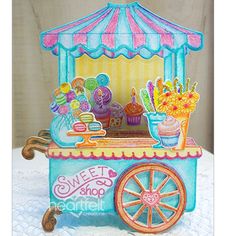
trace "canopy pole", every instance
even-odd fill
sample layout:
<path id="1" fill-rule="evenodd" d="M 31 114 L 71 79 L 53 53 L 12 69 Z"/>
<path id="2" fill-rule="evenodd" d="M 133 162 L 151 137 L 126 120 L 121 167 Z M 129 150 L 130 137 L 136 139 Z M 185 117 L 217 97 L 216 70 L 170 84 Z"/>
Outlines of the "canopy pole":
<path id="1" fill-rule="evenodd" d="M 67 80 L 68 82 L 72 82 L 73 78 L 74 80 L 75 74 L 75 58 L 71 55 L 70 51 L 67 51 L 67 72 L 68 70 L 67 76 Z"/>
<path id="2" fill-rule="evenodd" d="M 164 58 L 164 80 L 165 82 L 170 81 L 172 81 L 173 72 L 172 69 L 172 53 L 171 53 L 165 57 Z"/>
<path id="3" fill-rule="evenodd" d="M 67 49 L 66 51 L 63 47 L 59 46 L 59 54 L 58 58 L 59 68 L 59 85 L 60 85 L 65 82 L 71 82 L 73 79 L 75 75 L 75 59 Z"/>
<path id="4" fill-rule="evenodd" d="M 185 56 L 184 49 L 183 47 L 179 49 L 178 50 L 175 54 L 175 77 L 178 77 L 179 78 L 179 82 L 183 84 L 183 88 L 185 89 L 185 78 L 186 76 L 185 71 L 186 73 L 185 68 Z"/>
<path id="5" fill-rule="evenodd" d="M 59 45 L 58 52 L 58 63 L 59 69 L 58 80 L 59 86 L 63 83 L 67 81 L 67 53 L 65 49 Z"/>

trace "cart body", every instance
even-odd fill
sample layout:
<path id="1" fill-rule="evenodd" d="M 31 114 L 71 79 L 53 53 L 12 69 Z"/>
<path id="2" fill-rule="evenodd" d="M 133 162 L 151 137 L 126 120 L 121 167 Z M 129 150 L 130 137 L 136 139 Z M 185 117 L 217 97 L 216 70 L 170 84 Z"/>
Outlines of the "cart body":
<path id="1" fill-rule="evenodd" d="M 188 145 L 185 150 L 177 151 L 162 149 L 156 149 L 150 148 L 151 139 L 146 139 L 143 143 L 150 147 L 137 146 L 136 140 L 136 146 L 132 146 L 131 140 L 124 144 L 125 147 L 111 147 L 91 149 L 61 149 L 53 144 L 50 145 L 47 153 L 49 160 L 49 176 L 50 202 L 51 206 L 57 206 L 64 212 L 77 212 L 100 213 L 116 213 L 114 198 L 117 184 L 121 176 L 134 166 L 138 166 L 144 163 L 157 163 L 168 167 L 182 179 L 186 190 L 186 204 L 185 211 L 190 211 L 194 210 L 196 201 L 196 188 L 197 166 L 197 160 L 201 155 L 201 148 L 195 144 L 192 139 L 188 139 Z M 138 175 L 146 189 L 148 187 L 148 181 L 147 174 Z M 156 186 L 163 180 L 164 176 L 155 176 Z M 170 191 L 172 190 L 171 181 L 164 187 Z M 136 191 L 137 186 L 132 182 L 130 188 Z"/>

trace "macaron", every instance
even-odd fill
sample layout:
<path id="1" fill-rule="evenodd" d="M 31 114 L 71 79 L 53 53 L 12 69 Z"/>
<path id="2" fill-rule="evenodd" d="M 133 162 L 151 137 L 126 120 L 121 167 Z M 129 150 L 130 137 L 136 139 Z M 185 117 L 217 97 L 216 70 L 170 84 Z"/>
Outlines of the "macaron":
<path id="1" fill-rule="evenodd" d="M 74 131 L 79 132 L 85 132 L 87 128 L 85 123 L 81 122 L 75 122 L 72 127 Z"/>
<path id="2" fill-rule="evenodd" d="M 97 121 L 93 122 L 92 122 L 88 124 L 88 129 L 91 131 L 98 131 L 102 129 L 102 126 L 100 122 L 95 122 Z"/>
<path id="3" fill-rule="evenodd" d="M 88 123 L 93 122 L 94 118 L 94 115 L 91 113 L 81 113 L 79 117 L 80 121 L 86 123 Z"/>

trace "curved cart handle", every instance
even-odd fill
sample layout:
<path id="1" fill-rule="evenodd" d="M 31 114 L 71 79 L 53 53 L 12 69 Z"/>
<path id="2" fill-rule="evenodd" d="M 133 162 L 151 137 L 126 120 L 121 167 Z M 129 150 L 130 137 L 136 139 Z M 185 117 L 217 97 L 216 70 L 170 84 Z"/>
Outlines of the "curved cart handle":
<path id="1" fill-rule="evenodd" d="M 29 137 L 26 141 L 26 143 L 22 150 L 22 156 L 27 160 L 32 160 L 34 157 L 35 153 L 34 151 L 36 150 L 40 152 L 45 153 L 51 141 L 52 141 L 51 138 L 49 130 L 41 130 L 40 132 L 39 130 L 38 136 L 33 136 Z"/>

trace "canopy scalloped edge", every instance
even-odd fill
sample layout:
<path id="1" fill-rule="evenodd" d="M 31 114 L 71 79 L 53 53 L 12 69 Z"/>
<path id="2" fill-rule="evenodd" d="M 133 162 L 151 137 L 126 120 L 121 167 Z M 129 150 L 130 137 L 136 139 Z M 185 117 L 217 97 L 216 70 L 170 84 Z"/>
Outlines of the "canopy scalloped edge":
<path id="1" fill-rule="evenodd" d="M 156 15 L 140 5 L 138 2 L 127 4 L 116 4 L 108 3 L 107 7 L 101 9 L 85 17 L 75 21 L 41 33 L 40 37 L 40 41 L 43 48 L 52 51 L 53 55 L 58 55 L 60 49 L 68 51 L 75 57 L 79 57 L 86 54 L 93 58 L 98 58 L 103 55 L 105 55 L 110 58 L 115 58 L 122 55 L 130 59 L 137 55 L 146 59 L 150 58 L 154 55 L 158 55 L 164 57 L 171 53 L 176 53 L 180 48 L 184 48 L 186 53 L 190 50 L 196 51 L 203 48 L 203 33 L 196 32 L 172 23 Z"/>

